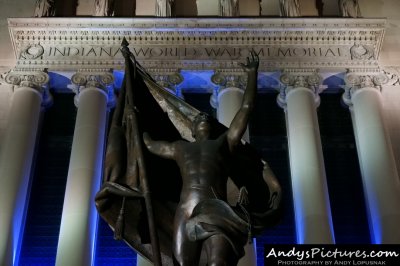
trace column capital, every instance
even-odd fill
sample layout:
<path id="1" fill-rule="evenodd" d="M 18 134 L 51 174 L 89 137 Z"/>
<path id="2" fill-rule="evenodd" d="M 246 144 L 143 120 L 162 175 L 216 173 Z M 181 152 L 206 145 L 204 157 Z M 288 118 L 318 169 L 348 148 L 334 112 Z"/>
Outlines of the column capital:
<path id="1" fill-rule="evenodd" d="M 16 69 L 9 72 L 5 77 L 5 82 L 15 86 L 14 91 L 16 91 L 24 87 L 32 89 L 36 91 L 41 95 L 42 99 L 42 106 L 47 107 L 51 106 L 53 102 L 53 99 L 49 91 L 48 83 L 50 79 L 48 73 L 44 70 L 30 70 Z"/>
<path id="2" fill-rule="evenodd" d="M 247 75 L 246 73 L 242 71 L 238 72 L 226 72 L 216 71 L 211 77 L 211 81 L 215 84 L 221 88 L 226 88 L 233 87 L 242 89 L 246 86 L 247 82 Z"/>
<path id="3" fill-rule="evenodd" d="M 287 103 L 286 102 L 286 98 L 289 93 L 294 90 L 299 89 L 307 89 L 313 93 L 315 100 L 316 106 L 319 106 L 320 100 L 319 93 L 325 88 L 321 85 L 323 78 L 315 71 L 311 72 L 305 72 L 300 73 L 294 72 L 293 73 L 283 72 L 280 78 L 281 85 L 279 94 L 277 99 L 278 105 L 285 109 Z"/>
<path id="4" fill-rule="evenodd" d="M 345 91 L 342 97 L 344 103 L 348 105 L 348 106 L 352 106 L 352 97 L 356 92 L 367 88 L 371 89 L 371 88 L 375 89 L 380 92 L 381 90 L 381 86 L 387 83 L 389 80 L 388 76 L 384 73 L 376 73 L 372 74 L 364 73 L 360 74 L 356 73 L 347 73 L 344 78 L 345 84 L 343 87 Z"/>
<path id="5" fill-rule="evenodd" d="M 174 72 L 162 73 L 158 73 L 154 75 L 154 78 L 159 85 L 168 90 L 173 94 L 178 97 L 183 98 L 182 92 L 179 86 L 184 80 L 184 77 L 178 72 L 180 71 L 172 71 Z"/>
<path id="6" fill-rule="evenodd" d="M 37 89 L 41 91 L 43 87 L 48 85 L 49 79 L 49 75 L 44 71 L 39 71 L 41 70 L 35 71 L 13 70 L 6 75 L 5 79 L 6 83 L 17 86 L 22 87 L 28 87 L 32 88 Z"/>
<path id="7" fill-rule="evenodd" d="M 213 93 L 210 99 L 210 103 L 213 108 L 217 108 L 218 106 L 218 96 L 224 91 L 228 89 L 230 89 L 243 90 L 245 87 L 247 83 L 247 75 L 245 72 L 241 71 L 235 72 L 231 71 L 227 72 L 220 71 L 216 71 L 211 77 L 211 80 L 216 86 L 213 91 Z"/>
<path id="8" fill-rule="evenodd" d="M 71 83 L 72 83 L 69 87 L 76 95 L 74 100 L 77 107 L 79 100 L 79 95 L 82 91 L 86 89 L 92 88 L 98 89 L 106 95 L 108 99 L 108 107 L 113 108 L 116 103 L 114 92 L 114 77 L 111 70 L 99 71 L 89 71 L 85 70 L 83 71 L 79 71 L 71 77 Z"/>

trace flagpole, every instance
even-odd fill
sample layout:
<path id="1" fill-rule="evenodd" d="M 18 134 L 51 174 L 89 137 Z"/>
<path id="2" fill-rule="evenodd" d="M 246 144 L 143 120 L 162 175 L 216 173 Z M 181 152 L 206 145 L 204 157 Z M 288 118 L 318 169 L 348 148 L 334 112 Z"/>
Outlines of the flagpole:
<path id="1" fill-rule="evenodd" d="M 137 160 L 142 193 L 144 198 L 147 214 L 150 237 L 152 247 L 153 261 L 154 266 L 162 266 L 161 261 L 161 257 L 159 241 L 155 223 L 153 207 L 152 203 L 151 192 L 149 188 L 147 177 L 147 173 L 144 159 L 142 146 L 141 137 L 139 133 L 135 107 L 134 104 L 133 92 L 132 90 L 133 88 L 131 80 L 132 76 L 131 77 L 130 61 L 129 63 L 131 53 L 128 47 L 128 43 L 124 37 L 122 44 L 122 53 L 125 59 L 126 68 L 125 69 L 126 91 L 126 96 L 128 101 L 128 105 L 132 107 L 128 114 L 131 118 L 131 125 L 132 129 L 135 152 L 137 152 Z"/>

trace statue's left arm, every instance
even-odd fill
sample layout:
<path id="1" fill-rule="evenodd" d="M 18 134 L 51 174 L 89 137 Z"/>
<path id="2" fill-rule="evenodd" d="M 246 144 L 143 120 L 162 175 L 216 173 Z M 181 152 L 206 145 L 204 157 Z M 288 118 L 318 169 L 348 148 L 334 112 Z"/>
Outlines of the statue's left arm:
<path id="1" fill-rule="evenodd" d="M 152 153 L 162 157 L 166 159 L 174 159 L 176 154 L 176 145 L 177 144 L 164 141 L 156 141 L 152 140 L 148 133 L 146 131 L 143 135 L 143 140 L 148 150 Z"/>
<path id="2" fill-rule="evenodd" d="M 257 80 L 259 61 L 258 55 L 252 50 L 251 55 L 247 59 L 247 64 L 240 64 L 247 73 L 248 77 L 247 86 L 243 97 L 242 104 L 231 123 L 231 124 L 228 130 L 227 137 L 229 148 L 232 151 L 239 144 L 241 139 L 243 135 L 246 130 L 250 114 L 253 108 L 257 91 Z"/>

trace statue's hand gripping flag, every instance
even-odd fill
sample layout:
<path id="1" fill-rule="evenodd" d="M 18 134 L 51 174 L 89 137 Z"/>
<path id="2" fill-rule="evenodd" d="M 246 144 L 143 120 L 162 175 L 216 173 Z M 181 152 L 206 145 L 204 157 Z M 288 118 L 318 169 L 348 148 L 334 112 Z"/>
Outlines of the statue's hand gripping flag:
<path id="1" fill-rule="evenodd" d="M 96 196 L 96 206 L 100 215 L 110 226 L 114 231 L 116 239 L 122 239 L 140 254 L 154 262 L 157 256 L 153 256 L 158 248 L 154 249 L 154 233 L 158 238 L 162 265 L 173 265 L 172 252 L 173 219 L 181 188 L 181 179 L 179 169 L 174 161 L 164 159 L 150 153 L 143 145 L 142 134 L 147 131 L 154 139 L 161 139 L 171 142 L 184 138 L 189 141 L 193 141 L 191 130 L 193 121 L 199 111 L 159 86 L 143 68 L 135 60 L 124 42 L 122 50 L 124 54 L 126 63 L 124 80 L 113 115 L 108 136 L 103 185 Z M 230 171 L 230 177 L 238 188 L 245 187 L 248 192 L 249 203 L 246 207 L 248 214 L 244 222 L 251 224 L 251 233 L 258 232 L 273 221 L 276 215 L 280 199 L 280 187 L 274 175 L 250 145 L 245 144 L 240 146 L 232 156 L 234 166 Z M 222 124 L 216 123 L 214 135 L 218 136 L 227 129 Z"/>

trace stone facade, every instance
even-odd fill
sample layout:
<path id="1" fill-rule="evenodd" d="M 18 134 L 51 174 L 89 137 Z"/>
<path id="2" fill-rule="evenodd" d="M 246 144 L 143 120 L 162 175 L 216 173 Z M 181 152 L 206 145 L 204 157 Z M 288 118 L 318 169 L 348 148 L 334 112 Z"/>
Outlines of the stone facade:
<path id="1" fill-rule="evenodd" d="M 319 19 L 314 0 L 299 0 L 302 18 L 279 18 L 279 0 L 239 0 L 239 18 L 218 18 L 213 3 L 217 6 L 217 1 L 201 0 L 175 0 L 174 15 L 182 18 L 147 18 L 143 17 L 117 18 L 124 14 L 155 16 L 155 0 L 118 1 L 113 18 L 86 17 L 66 18 L 60 12 L 57 18 L 32 18 L 35 0 L 24 1 L 22 10 L 22 0 L 12 1 L 0 1 L 11 7 L 6 17 L 22 17 L 9 19 L 2 17 L 4 23 L 0 25 L 0 62 L 1 77 L 0 84 L 0 152 L 4 145 L 3 140 L 14 92 L 18 87 L 14 77 L 23 75 L 26 82 L 30 84 L 30 73 L 47 72 L 50 84 L 41 88 L 43 100 L 50 99 L 49 88 L 55 93 L 74 92 L 78 94 L 90 83 L 91 88 L 107 95 L 109 109 L 113 106 L 114 88 L 119 88 L 124 66 L 123 58 L 120 52 L 120 44 L 124 36 L 130 44 L 130 49 L 137 59 L 155 78 L 159 83 L 181 98 L 191 93 L 212 94 L 211 105 L 218 107 L 218 94 L 229 87 L 239 90 L 247 83 L 238 62 L 243 62 L 252 49 L 260 56 L 259 88 L 261 93 L 279 93 L 278 101 L 284 108 L 287 95 L 298 88 L 309 90 L 316 96 L 316 105 L 321 104 L 319 95 L 340 94 L 345 91 L 343 98 L 351 107 L 351 97 L 365 87 L 370 87 L 381 96 L 383 120 L 387 127 L 387 135 L 397 168 L 400 169 L 400 121 L 397 117 L 400 113 L 400 43 L 399 18 L 396 12 L 400 4 L 397 0 L 385 0 L 379 7 L 376 0 L 359 1 L 363 18 L 339 18 L 339 9 L 335 1 L 324 1 L 323 15 L 336 17 Z M 94 0 L 80 0 L 75 8 L 71 0 L 62 5 L 69 5 L 79 17 L 93 15 Z M 282 154 L 289 149 L 285 139 L 281 139 L 273 145 L 279 143 Z M 255 143 L 264 143 L 259 136 L 252 136 Z M 183 18 L 197 15 L 214 17 Z M 354 143 L 346 142 L 351 148 L 355 152 Z M 332 206 L 332 213 L 337 212 L 338 206 Z M 270 17 L 248 18 L 243 16 L 259 16 Z M 286 163 L 280 173 L 285 175 Z M 283 184 L 290 186 L 289 178 Z M 328 175 L 328 188 L 332 185 Z M 288 201 L 297 200 L 289 197 Z M 323 139 L 322 146 L 326 145 Z"/>

